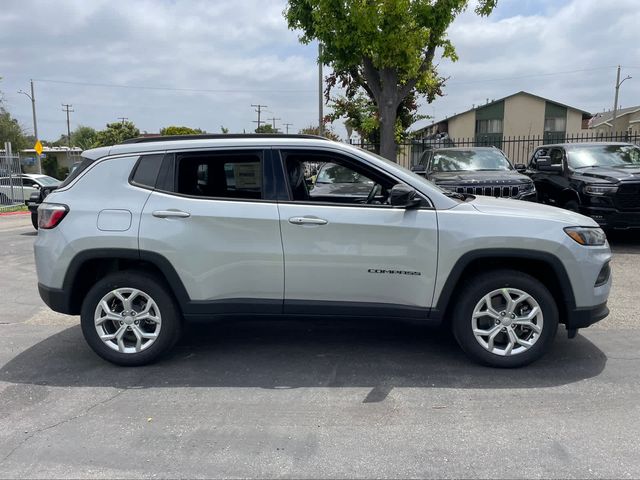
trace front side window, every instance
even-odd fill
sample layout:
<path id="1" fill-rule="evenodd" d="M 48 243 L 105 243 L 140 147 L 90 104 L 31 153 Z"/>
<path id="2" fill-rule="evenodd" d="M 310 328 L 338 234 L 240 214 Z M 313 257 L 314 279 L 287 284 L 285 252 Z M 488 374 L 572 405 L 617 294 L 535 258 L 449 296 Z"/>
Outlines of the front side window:
<path id="1" fill-rule="evenodd" d="M 291 197 L 296 201 L 358 205 L 386 205 L 390 190 L 397 182 L 377 172 L 370 171 L 362 166 L 338 156 L 310 153 L 290 152 L 284 154 L 284 164 Z"/>
<path id="2" fill-rule="evenodd" d="M 256 153 L 226 154 L 214 153 L 216 154 L 186 154 L 178 155 L 176 160 L 177 186 L 176 191 L 181 194 L 206 197 L 238 199 L 263 199 L 263 170 L 262 156 Z"/>
<path id="3" fill-rule="evenodd" d="M 499 150 L 495 149 L 477 150 L 470 149 L 468 150 L 435 150 L 431 166 L 431 171 L 436 172 L 467 171 L 484 171 L 507 170 L 512 170 L 513 168 L 505 156 Z"/>

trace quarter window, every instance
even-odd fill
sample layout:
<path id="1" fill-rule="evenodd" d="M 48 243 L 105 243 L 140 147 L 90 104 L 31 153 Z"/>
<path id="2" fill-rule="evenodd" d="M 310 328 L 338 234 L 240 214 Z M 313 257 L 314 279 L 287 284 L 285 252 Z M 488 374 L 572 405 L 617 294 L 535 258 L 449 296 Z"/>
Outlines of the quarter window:
<path id="1" fill-rule="evenodd" d="M 155 188 L 159 170 L 164 156 L 163 154 L 156 154 L 152 155 L 145 155 L 141 157 L 136 167 L 132 177 L 132 182 L 138 185 L 153 188 Z"/>

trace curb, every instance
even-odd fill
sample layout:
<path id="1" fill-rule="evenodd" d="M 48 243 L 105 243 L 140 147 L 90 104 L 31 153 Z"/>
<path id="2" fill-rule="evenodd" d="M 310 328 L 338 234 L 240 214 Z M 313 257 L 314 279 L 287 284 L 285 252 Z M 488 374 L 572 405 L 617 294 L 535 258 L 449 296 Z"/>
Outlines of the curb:
<path id="1" fill-rule="evenodd" d="M 32 212 L 26 211 L 16 211 L 12 212 L 0 212 L 0 217 L 7 216 L 27 215 L 31 213 Z"/>

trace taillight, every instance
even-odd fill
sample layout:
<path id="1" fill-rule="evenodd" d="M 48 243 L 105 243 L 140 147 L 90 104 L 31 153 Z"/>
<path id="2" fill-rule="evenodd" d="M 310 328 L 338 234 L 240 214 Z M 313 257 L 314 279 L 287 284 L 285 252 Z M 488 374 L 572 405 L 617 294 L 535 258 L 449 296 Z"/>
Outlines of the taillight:
<path id="1" fill-rule="evenodd" d="M 67 214 L 69 210 L 68 206 L 61 204 L 50 204 L 42 203 L 38 209 L 38 225 L 39 229 L 51 229 L 57 226 Z"/>

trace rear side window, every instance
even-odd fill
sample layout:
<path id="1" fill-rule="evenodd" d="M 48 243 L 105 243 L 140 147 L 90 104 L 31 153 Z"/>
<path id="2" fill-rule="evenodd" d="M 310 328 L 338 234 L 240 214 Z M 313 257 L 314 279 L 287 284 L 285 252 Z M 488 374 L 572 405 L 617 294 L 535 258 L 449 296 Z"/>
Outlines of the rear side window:
<path id="1" fill-rule="evenodd" d="M 263 166 L 262 155 L 258 153 L 216 153 L 214 154 L 183 154 L 177 156 L 177 172 L 176 192 L 181 194 L 206 197 L 240 199 L 263 199 Z"/>
<path id="2" fill-rule="evenodd" d="M 155 188 L 158 175 L 164 156 L 164 154 L 154 154 L 152 155 L 143 155 L 138 162 L 132 174 L 131 182 L 137 185 L 151 188 Z"/>
<path id="3" fill-rule="evenodd" d="M 57 188 L 64 188 L 69 184 L 91 165 L 95 160 L 83 157 L 81 161 L 66 178 Z"/>

